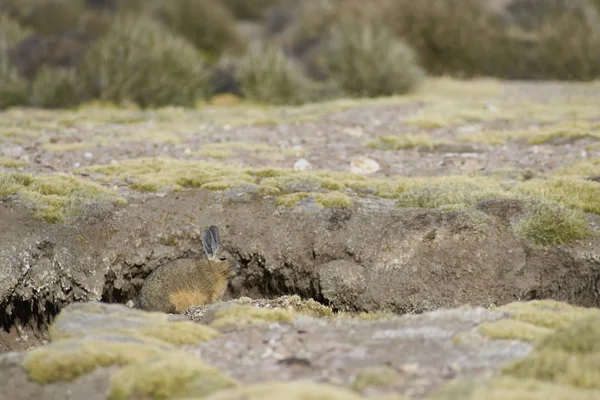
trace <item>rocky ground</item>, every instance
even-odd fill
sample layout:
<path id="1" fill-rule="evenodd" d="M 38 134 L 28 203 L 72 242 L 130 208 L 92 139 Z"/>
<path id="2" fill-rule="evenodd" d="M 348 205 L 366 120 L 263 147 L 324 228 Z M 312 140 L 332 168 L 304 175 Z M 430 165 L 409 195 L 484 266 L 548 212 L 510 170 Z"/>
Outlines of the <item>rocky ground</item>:
<path id="1" fill-rule="evenodd" d="M 298 399 L 324 391 L 323 398 L 400 395 L 412 397 L 479 398 L 487 391 L 501 398 L 548 398 L 600 398 L 592 378 L 600 376 L 591 332 L 597 332 L 600 285 L 599 218 L 600 92 L 597 84 L 574 84 L 477 81 L 467 83 L 435 78 L 412 96 L 369 101 L 344 100 L 295 108 L 270 108 L 241 104 L 226 96 L 196 110 L 165 109 L 152 111 L 92 106 L 70 111 L 6 110 L 0 120 L 0 323 L 2 385 L 18 398 L 107 398 L 192 398 L 210 394 L 216 398 L 266 398 L 260 393 L 295 393 Z M 135 300 L 144 278 L 164 262 L 201 253 L 200 232 L 212 223 L 221 227 L 223 241 L 242 264 L 241 274 L 233 279 L 225 298 L 274 299 L 293 294 L 318 301 L 306 309 L 300 299 L 261 300 L 249 309 L 248 300 L 190 311 L 177 322 L 115 304 Z M 563 335 L 581 332 L 583 343 L 579 350 L 560 346 Z M 177 365 L 177 374 L 158 381 L 148 377 Z M 273 381 L 297 381 L 301 378 L 318 384 L 277 386 Z M 231 316 L 240 321 L 267 320 L 266 324 L 231 324 Z M 462 382 L 441 393 L 435 392 L 449 381 Z M 577 363 L 564 361 L 575 350 Z M 521 364 L 502 368 L 526 355 Z"/>

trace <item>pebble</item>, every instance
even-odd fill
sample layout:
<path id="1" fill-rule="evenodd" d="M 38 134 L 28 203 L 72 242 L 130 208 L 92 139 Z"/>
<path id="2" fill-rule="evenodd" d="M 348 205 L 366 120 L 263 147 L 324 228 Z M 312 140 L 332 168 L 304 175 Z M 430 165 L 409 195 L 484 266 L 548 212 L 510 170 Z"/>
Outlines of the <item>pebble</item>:
<path id="1" fill-rule="evenodd" d="M 306 159 L 302 158 L 298 160 L 297 160 L 294 165 L 294 170 L 299 171 L 304 171 L 312 168 L 312 165 Z"/>
<path id="2" fill-rule="evenodd" d="M 364 156 L 353 158 L 350 163 L 350 170 L 352 173 L 364 175 L 371 174 L 379 171 L 380 167 L 379 163 L 372 159 Z"/>

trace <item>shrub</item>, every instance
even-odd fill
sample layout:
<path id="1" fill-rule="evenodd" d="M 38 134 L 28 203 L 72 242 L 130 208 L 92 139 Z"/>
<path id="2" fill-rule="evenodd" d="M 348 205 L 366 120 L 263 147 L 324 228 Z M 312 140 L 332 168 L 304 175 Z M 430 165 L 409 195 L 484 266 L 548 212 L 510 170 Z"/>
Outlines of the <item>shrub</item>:
<path id="1" fill-rule="evenodd" d="M 579 210 L 574 210 L 558 204 L 550 203 L 537 203 L 532 205 L 530 214 L 516 224 L 515 231 L 541 245 L 550 245 L 563 244 L 584 238 L 590 234 L 590 230 L 584 213 Z"/>
<path id="2" fill-rule="evenodd" d="M 252 1 L 244 0 L 221 0 L 219 1 L 228 8 L 236 18 L 252 20 L 261 20 L 264 16 L 266 10 L 270 7 L 277 5 L 281 0 L 250 0 Z"/>
<path id="3" fill-rule="evenodd" d="M 341 22 L 332 27 L 326 48 L 327 64 L 331 78 L 339 82 L 341 87 L 351 95 L 372 97 L 406 93 L 412 90 L 424 78 L 424 72 L 417 63 L 413 50 L 401 40 L 395 37 L 393 33 L 388 27 L 369 23 L 358 24 L 351 22 Z"/>
<path id="4" fill-rule="evenodd" d="M 237 60 L 235 75 L 240 84 L 242 94 L 250 100 L 274 104 L 299 104 L 305 100 L 308 81 L 301 70 L 289 59 L 285 55 L 283 51 L 278 47 L 257 42 L 250 45 L 246 53 Z"/>
<path id="5" fill-rule="evenodd" d="M 3 108 L 20 104 L 24 102 L 27 90 L 27 83 L 24 79 L 20 77 L 16 68 L 11 61 L 9 56 L 9 52 L 15 44 L 31 34 L 31 29 L 22 27 L 17 21 L 12 19 L 6 14 L 0 13 L 0 108 Z"/>
<path id="6" fill-rule="evenodd" d="M 18 21 L 24 26 L 30 27 L 38 33 L 48 35 L 60 33 L 70 30 L 75 27 L 81 15 L 86 8 L 86 0 L 4 0 L 0 5 L 1 9 L 7 11 L 14 19 Z"/>
<path id="7" fill-rule="evenodd" d="M 241 50 L 243 46 L 243 40 L 236 30 L 235 21 L 230 11 L 218 2 L 214 0 L 164 0 L 161 4 L 158 12 L 160 19 L 175 32 L 183 36 L 196 46 L 212 57 L 216 57 L 226 50 L 231 51 Z"/>
<path id="8" fill-rule="evenodd" d="M 39 71 L 30 86 L 27 104 L 35 107 L 54 108 L 63 108 L 77 105 L 82 95 L 80 91 L 80 85 L 75 68 L 56 68 L 44 66 Z"/>
<path id="9" fill-rule="evenodd" d="M 518 0 L 512 3 L 540 3 L 527 13 L 529 21 L 518 15 L 511 15 L 511 10 L 482 0 L 375 0 L 381 2 L 378 21 L 393 28 L 397 35 L 404 37 L 417 53 L 420 61 L 427 71 L 434 74 L 450 74 L 458 76 L 490 75 L 502 78 L 523 79 L 589 79 L 599 75 L 600 61 L 596 55 L 600 40 L 600 25 L 597 11 L 585 0 L 577 3 L 566 0 L 557 0 L 540 2 L 536 0 Z"/>
<path id="10" fill-rule="evenodd" d="M 79 72 L 84 86 L 90 97 L 118 103 L 125 101 L 132 101 L 144 107 L 150 107 L 168 105 L 177 105 L 186 106 L 194 104 L 198 99 L 208 95 L 208 73 L 202 58 L 196 48 L 185 39 L 177 36 L 147 16 L 136 17 L 129 15 L 116 17 L 107 34 L 99 39 L 83 58 Z"/>

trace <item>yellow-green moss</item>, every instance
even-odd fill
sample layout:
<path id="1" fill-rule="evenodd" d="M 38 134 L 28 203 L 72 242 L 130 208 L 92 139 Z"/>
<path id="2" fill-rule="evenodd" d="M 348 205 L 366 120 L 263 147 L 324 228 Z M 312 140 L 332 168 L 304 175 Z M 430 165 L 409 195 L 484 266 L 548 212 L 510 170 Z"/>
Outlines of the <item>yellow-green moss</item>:
<path id="1" fill-rule="evenodd" d="M 434 391 L 428 398 L 431 400 L 545 400 L 549 399 L 558 400 L 592 400 L 596 399 L 600 396 L 600 392 L 593 390 L 586 390 L 562 384 L 546 382 L 532 379 L 520 379 L 513 377 L 499 377 L 485 381 L 480 381 L 460 379 L 451 382 Z"/>
<path id="2" fill-rule="evenodd" d="M 536 342 L 553 332 L 552 329 L 513 319 L 501 319 L 501 320 L 490 322 L 485 322 L 478 326 L 479 332 L 485 336 L 492 339 L 511 340 L 520 340 L 530 342 Z"/>
<path id="3" fill-rule="evenodd" d="M 204 326 L 187 321 L 182 321 L 178 322 L 166 322 L 162 324 L 156 324 L 141 328 L 122 331 L 124 333 L 131 332 L 158 339 L 162 341 L 176 345 L 195 344 L 202 341 L 212 340 L 220 335 L 217 331 L 206 326 Z"/>
<path id="4" fill-rule="evenodd" d="M 281 309 L 272 309 L 262 308 L 245 305 L 236 305 L 217 311 L 215 315 L 215 319 L 212 321 L 211 326 L 218 329 L 219 328 L 232 325 L 236 326 L 248 324 L 271 322 L 291 322 L 295 317 L 294 313 L 290 311 Z"/>
<path id="5" fill-rule="evenodd" d="M 485 143 L 493 145 L 502 144 L 512 140 L 524 140 L 528 143 L 534 145 L 543 144 L 549 142 L 563 140 L 573 140 L 585 138 L 593 138 L 600 139 L 600 130 L 598 125 L 586 120 L 580 120 L 574 121 L 568 120 L 552 124 L 541 126 L 534 126 L 526 129 L 506 130 L 477 130 L 472 133 L 460 133 L 457 137 L 458 140 L 464 142 L 474 142 Z"/>
<path id="6" fill-rule="evenodd" d="M 211 143 L 203 145 L 200 150 L 192 154 L 214 158 L 229 158 L 234 156 L 239 153 L 246 153 L 259 158 L 271 158 L 277 156 L 299 155 L 305 153 L 306 149 L 296 149 L 292 148 L 282 149 L 262 143 L 243 142 L 236 141 L 230 142 Z"/>
<path id="7" fill-rule="evenodd" d="M 505 192 L 502 188 L 499 182 L 489 179 L 458 177 L 446 177 L 442 178 L 416 179 L 406 185 L 405 190 L 401 191 L 397 197 L 397 204 L 402 207 L 411 207 L 434 208 L 452 205 L 471 205 L 477 202 L 494 198 L 499 198 L 505 196 Z"/>
<path id="8" fill-rule="evenodd" d="M 578 318 L 569 324 L 563 326 L 541 340 L 536 346 L 535 350 L 526 357 L 510 364 L 503 369 L 503 373 L 517 377 L 532 378 L 589 389 L 600 389 L 600 343 L 598 339 L 600 335 L 600 316 L 597 312 L 596 315 Z"/>
<path id="9" fill-rule="evenodd" d="M 106 335 L 108 336 L 73 340 L 64 340 L 34 349 L 26 355 L 23 364 L 29 378 L 39 383 L 50 383 L 58 381 L 69 381 L 92 371 L 98 367 L 107 367 L 113 365 L 124 365 L 145 360 L 157 355 L 171 353 L 175 348 L 158 341 L 142 340 L 126 336 Z"/>
<path id="10" fill-rule="evenodd" d="M 564 177 L 565 178 L 554 178 L 546 180 L 538 179 L 534 179 L 521 183 L 516 189 L 516 194 L 524 198 L 545 200 L 562 204 L 568 206 L 578 208 L 586 212 L 600 214 L 600 203 L 597 198 L 600 198 L 600 186 L 596 182 L 580 179 Z"/>
<path id="11" fill-rule="evenodd" d="M 66 174 L 47 174 L 33 175 L 17 173 L 6 173 L 0 172 L 0 195 L 5 196 L 18 194 L 35 205 L 36 209 L 34 215 L 49 222 L 62 222 L 78 212 L 84 202 L 97 201 L 107 201 L 116 204 L 127 204 L 123 198 L 118 197 L 116 193 L 96 183 Z"/>
<path id="12" fill-rule="evenodd" d="M 439 142 L 435 140 L 429 135 L 422 133 L 420 134 L 408 134 L 400 136 L 386 136 L 368 141 L 365 145 L 370 148 L 385 150 L 393 150 L 410 149 L 416 147 L 424 147 L 432 150 Z"/>
<path id="13" fill-rule="evenodd" d="M 384 388 L 391 386 L 400 379 L 400 374 L 392 368 L 387 366 L 377 366 L 373 367 L 362 368 L 356 375 L 351 384 L 352 389 L 358 392 L 362 392 L 366 389 L 371 387 Z"/>
<path id="14" fill-rule="evenodd" d="M 235 387 L 236 383 L 215 368 L 206 365 L 198 358 L 184 352 L 177 352 L 168 355 L 149 359 L 139 363 L 132 364 L 120 370 L 113 375 L 110 382 L 109 400 L 122 400 L 140 397 L 158 400 L 186 396 L 192 396 L 203 397 L 222 389 Z"/>
<path id="15" fill-rule="evenodd" d="M 583 178 L 583 179 L 596 176 L 600 176 L 600 157 L 594 157 L 584 161 L 578 162 L 572 165 L 559 168 L 554 171 L 554 176 L 566 176 L 574 178 Z"/>
<path id="16" fill-rule="evenodd" d="M 314 198 L 315 204 L 325 207 L 347 208 L 352 206 L 352 199 L 346 194 L 337 192 L 321 193 L 305 193 L 301 192 L 299 193 L 295 193 L 279 196 L 277 199 L 277 204 L 288 207 L 292 207 L 305 198 Z"/>
<path id="17" fill-rule="evenodd" d="M 0 166 L 7 168 L 19 168 L 24 167 L 28 165 L 28 162 L 23 160 L 19 160 L 5 157 L 0 157 Z"/>
<path id="18" fill-rule="evenodd" d="M 541 203 L 537 203 L 530 206 L 531 209 L 529 214 L 515 225 L 514 230 L 518 233 L 533 240 L 536 243 L 542 245 L 553 245 L 569 243 L 587 237 L 592 233 L 585 215 L 582 211 L 575 209 L 571 209 L 558 204 Z"/>
<path id="19" fill-rule="evenodd" d="M 600 316 L 600 310 L 595 308 L 589 308 L 573 306 L 569 304 L 552 300 L 534 300 L 525 302 L 515 302 L 507 304 L 497 309 L 499 311 L 504 311 L 509 313 L 510 318 L 529 323 L 542 327 L 554 329 L 566 326 L 574 321 L 583 317 L 592 316 Z"/>
<path id="20" fill-rule="evenodd" d="M 295 381 L 293 382 L 267 382 L 251 384 L 234 389 L 223 390 L 215 393 L 204 398 L 206 400 L 234 400 L 238 399 L 251 400 L 279 400 L 284 398 L 288 400 L 360 400 L 361 396 L 343 388 L 329 384 L 320 383 L 316 383 L 309 381 Z"/>

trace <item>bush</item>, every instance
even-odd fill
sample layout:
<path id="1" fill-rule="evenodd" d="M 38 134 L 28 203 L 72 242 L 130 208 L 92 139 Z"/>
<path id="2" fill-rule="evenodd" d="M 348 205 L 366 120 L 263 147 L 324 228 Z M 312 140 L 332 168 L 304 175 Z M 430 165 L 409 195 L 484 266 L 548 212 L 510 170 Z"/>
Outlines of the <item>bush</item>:
<path id="1" fill-rule="evenodd" d="M 16 21 L 12 19 L 6 14 L 0 13 L 0 108 L 3 108 L 16 105 L 23 103 L 27 92 L 27 82 L 21 77 L 11 60 L 9 54 L 14 45 L 26 37 L 31 34 L 31 30 L 23 27 Z"/>
<path id="2" fill-rule="evenodd" d="M 572 209 L 558 204 L 550 203 L 536 203 L 531 206 L 530 214 L 516 224 L 515 231 L 541 245 L 549 245 L 564 244 L 584 238 L 591 233 L 585 214 L 579 210 Z"/>
<path id="3" fill-rule="evenodd" d="M 62 108 L 71 107 L 77 105 L 83 95 L 81 92 L 80 83 L 77 75 L 77 71 L 73 68 L 56 68 L 44 66 L 40 70 L 31 84 L 30 84 L 27 104 L 35 107 L 52 108 Z"/>
<path id="4" fill-rule="evenodd" d="M 217 58 L 223 51 L 235 51 L 243 49 L 243 40 L 237 31 L 234 18 L 230 11 L 218 2 L 214 0 L 164 0 L 161 4 L 158 12 L 160 19 L 175 32 L 185 37 L 198 48 L 204 50 L 209 56 Z"/>
<path id="5" fill-rule="evenodd" d="M 417 63 L 413 50 L 401 40 L 395 37 L 393 33 L 388 27 L 369 23 L 357 24 L 353 22 L 342 22 L 333 26 L 326 47 L 327 66 L 329 70 L 330 77 L 339 82 L 340 86 L 351 95 L 356 96 L 374 97 L 406 93 L 415 88 L 421 81 L 424 76 L 424 72 Z"/>
<path id="6" fill-rule="evenodd" d="M 31 28 L 40 34 L 49 35 L 61 33 L 70 30 L 76 26 L 81 15 L 86 8 L 86 0 L 3 0 L 0 4 L 0 12 L 5 11 L 24 26 Z"/>
<path id="7" fill-rule="evenodd" d="M 83 58 L 79 71 L 80 77 L 89 97 L 119 103 L 125 101 L 132 101 L 143 107 L 171 105 L 190 106 L 199 99 L 208 95 L 208 73 L 202 58 L 196 48 L 185 39 L 177 36 L 157 22 L 148 17 L 137 17 L 126 15 L 116 18 L 107 34 L 99 39 Z"/>
<path id="8" fill-rule="evenodd" d="M 600 43 L 600 24 L 597 10 L 586 0 L 577 3 L 566 0 L 539 1 L 535 0 L 516 0 L 511 3 L 540 3 L 519 16 L 516 6 L 511 9 L 480 0 L 373 0 L 377 3 L 368 8 L 380 11 L 365 10 L 363 13 L 392 28 L 398 36 L 404 37 L 417 53 L 421 63 L 429 73 L 466 77 L 486 75 L 514 79 L 590 79 L 600 75 L 600 59 L 596 56 Z"/>
<path id="9" fill-rule="evenodd" d="M 221 0 L 219 1 L 228 8 L 237 19 L 260 20 L 265 16 L 265 11 L 270 7 L 277 5 L 281 1 L 279 0 Z"/>
<path id="10" fill-rule="evenodd" d="M 308 80 L 303 73 L 291 60 L 287 58 L 282 50 L 276 46 L 259 43 L 252 43 L 244 56 L 238 59 L 235 68 L 235 75 L 240 84 L 242 94 L 247 98 L 254 101 L 275 104 L 299 104 L 306 100 Z"/>

